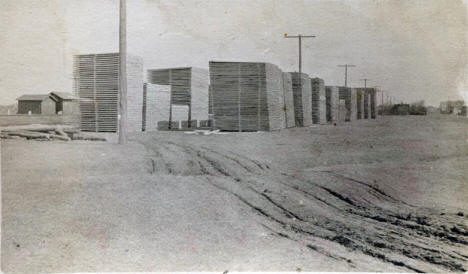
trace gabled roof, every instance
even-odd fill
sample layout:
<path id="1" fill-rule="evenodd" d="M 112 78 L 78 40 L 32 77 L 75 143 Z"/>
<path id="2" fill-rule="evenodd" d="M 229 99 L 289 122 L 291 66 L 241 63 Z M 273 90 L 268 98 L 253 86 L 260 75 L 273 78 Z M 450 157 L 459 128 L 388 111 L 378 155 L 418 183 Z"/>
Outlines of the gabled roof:
<path id="1" fill-rule="evenodd" d="M 58 97 L 63 100 L 78 100 L 79 98 L 70 93 L 62 92 L 51 92 L 50 95 Z"/>
<path id="2" fill-rule="evenodd" d="M 29 95 L 25 94 L 27 95 L 23 95 L 16 99 L 19 101 L 42 101 L 48 98 L 49 98 L 49 96 L 48 94 L 42 95 Z"/>

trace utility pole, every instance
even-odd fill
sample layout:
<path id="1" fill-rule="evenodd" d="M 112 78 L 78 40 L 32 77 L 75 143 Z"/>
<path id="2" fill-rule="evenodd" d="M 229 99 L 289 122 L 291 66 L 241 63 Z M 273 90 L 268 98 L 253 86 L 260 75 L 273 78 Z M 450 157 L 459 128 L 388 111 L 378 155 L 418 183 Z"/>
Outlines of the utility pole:
<path id="1" fill-rule="evenodd" d="M 338 67 L 344 67 L 345 69 L 345 87 L 347 87 L 347 77 L 348 67 L 357 67 L 354 65 L 344 64 L 346 65 L 338 65 Z"/>
<path id="2" fill-rule="evenodd" d="M 315 38 L 315 36 L 309 35 L 301 35 L 301 34 L 294 36 L 289 36 L 286 32 L 284 35 L 284 38 L 298 38 L 299 46 L 299 73 L 300 77 L 302 77 L 301 72 L 302 74 L 302 38 Z M 301 84 L 302 86 L 302 82 L 301 80 Z"/>
<path id="3" fill-rule="evenodd" d="M 364 81 L 364 88 L 367 88 L 367 81 L 371 80 L 372 79 L 363 78 L 365 79 L 361 79 L 359 80 Z"/>
<path id="4" fill-rule="evenodd" d="M 119 144 L 126 144 L 127 122 L 127 79 L 126 66 L 127 54 L 126 31 L 126 0 L 120 0 L 119 40 Z"/>

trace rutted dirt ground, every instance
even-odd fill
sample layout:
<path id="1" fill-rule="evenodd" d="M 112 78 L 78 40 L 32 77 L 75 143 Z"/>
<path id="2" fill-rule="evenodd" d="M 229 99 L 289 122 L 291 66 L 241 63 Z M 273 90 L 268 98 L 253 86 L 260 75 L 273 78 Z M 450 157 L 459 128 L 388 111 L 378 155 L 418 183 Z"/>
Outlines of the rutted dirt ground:
<path id="1" fill-rule="evenodd" d="M 42 143 L 22 141 L 7 141 L 2 144 L 2 191 L 3 195 L 2 260 L 3 271 L 102 271 L 231 270 L 378 271 L 431 272 L 464 271 L 468 270 L 468 121 L 455 117 L 383 117 L 376 121 L 363 121 L 337 126 L 323 126 L 268 133 L 233 133 L 226 135 L 197 136 L 178 133 L 144 133 L 132 136 L 130 144 L 124 147 L 111 144 L 67 143 Z"/>

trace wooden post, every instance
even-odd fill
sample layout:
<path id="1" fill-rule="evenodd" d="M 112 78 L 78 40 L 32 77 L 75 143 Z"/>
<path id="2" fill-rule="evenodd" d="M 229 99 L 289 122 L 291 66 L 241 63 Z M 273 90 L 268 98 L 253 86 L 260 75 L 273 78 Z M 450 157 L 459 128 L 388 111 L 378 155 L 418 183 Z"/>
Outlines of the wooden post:
<path id="1" fill-rule="evenodd" d="M 143 88 L 143 96 L 142 113 L 142 131 L 146 131 L 146 118 L 147 98 L 147 83 L 144 83 Z"/>
<path id="2" fill-rule="evenodd" d="M 191 121 L 191 101 L 188 105 L 188 128 L 192 128 Z"/>
<path id="3" fill-rule="evenodd" d="M 120 94 L 119 99 L 119 112 L 120 116 L 119 123 L 119 144 L 126 144 L 127 122 L 127 84 L 126 61 L 127 54 L 126 31 L 126 0 L 120 0 L 120 13 L 119 36 L 119 90 Z"/>

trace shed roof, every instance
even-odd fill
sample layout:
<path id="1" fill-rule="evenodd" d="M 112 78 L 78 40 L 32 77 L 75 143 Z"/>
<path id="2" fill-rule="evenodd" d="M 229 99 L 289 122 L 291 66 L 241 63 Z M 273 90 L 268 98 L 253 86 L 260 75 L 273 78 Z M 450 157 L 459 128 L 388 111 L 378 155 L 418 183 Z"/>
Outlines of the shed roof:
<path id="1" fill-rule="evenodd" d="M 50 93 L 51 96 L 55 96 L 61 98 L 63 100 L 78 100 L 79 98 L 70 93 L 62 92 L 55 92 L 55 91 Z"/>
<path id="2" fill-rule="evenodd" d="M 16 99 L 19 101 L 42 101 L 48 98 L 49 98 L 49 96 L 48 94 L 44 95 L 31 95 L 25 94 L 27 95 L 23 95 Z"/>

